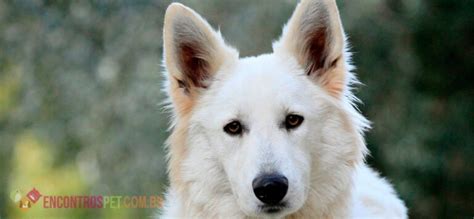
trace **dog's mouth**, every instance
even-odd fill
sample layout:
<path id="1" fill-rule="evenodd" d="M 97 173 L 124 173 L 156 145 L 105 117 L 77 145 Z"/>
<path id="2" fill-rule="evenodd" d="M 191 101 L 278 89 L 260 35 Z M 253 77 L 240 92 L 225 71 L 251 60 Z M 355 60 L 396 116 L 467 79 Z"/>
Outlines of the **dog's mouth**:
<path id="1" fill-rule="evenodd" d="M 279 213 L 287 208 L 287 206 L 285 202 L 273 205 L 260 205 L 259 207 L 261 212 L 263 212 L 269 214 L 275 214 Z"/>

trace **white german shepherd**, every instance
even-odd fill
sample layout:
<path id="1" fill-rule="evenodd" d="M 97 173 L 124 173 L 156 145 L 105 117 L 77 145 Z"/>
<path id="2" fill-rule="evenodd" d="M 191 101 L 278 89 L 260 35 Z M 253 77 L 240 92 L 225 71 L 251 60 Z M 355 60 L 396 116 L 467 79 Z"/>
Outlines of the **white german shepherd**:
<path id="1" fill-rule="evenodd" d="M 364 163 L 364 156 L 368 153 L 362 134 L 370 124 L 357 110 L 354 103 L 356 99 L 351 92 L 351 85 L 358 83 L 351 71 L 350 56 L 335 0 L 303 0 L 296 8 L 280 39 L 273 44 L 273 53 L 252 57 L 240 58 L 236 50 L 225 43 L 220 33 L 215 31 L 204 19 L 191 9 L 177 3 L 170 4 L 166 12 L 164 26 L 164 61 L 167 72 L 166 90 L 170 98 L 170 106 L 173 112 L 172 133 L 168 141 L 170 185 L 161 217 L 172 218 L 407 218 L 407 210 L 403 202 L 398 198 L 390 184 L 380 177 Z"/>

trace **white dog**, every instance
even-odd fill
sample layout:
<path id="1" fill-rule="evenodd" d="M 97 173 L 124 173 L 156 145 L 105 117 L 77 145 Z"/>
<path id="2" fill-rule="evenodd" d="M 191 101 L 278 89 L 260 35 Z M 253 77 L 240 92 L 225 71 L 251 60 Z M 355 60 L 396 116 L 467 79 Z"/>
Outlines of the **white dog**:
<path id="1" fill-rule="evenodd" d="M 173 113 L 172 132 L 168 142 L 170 183 L 161 217 L 172 218 L 407 218 L 406 206 L 397 196 L 390 184 L 381 178 L 363 162 L 367 151 L 362 133 L 369 127 L 368 122 L 355 108 L 351 85 L 358 82 L 351 72 L 350 57 L 335 0 L 303 0 L 296 8 L 280 39 L 273 44 L 273 53 L 252 57 L 240 58 L 236 50 L 225 43 L 219 32 L 214 31 L 204 19 L 192 10 L 178 3 L 171 4 L 166 11 L 164 26 L 164 61 L 167 72 L 166 90 L 170 98 L 170 107 Z"/>

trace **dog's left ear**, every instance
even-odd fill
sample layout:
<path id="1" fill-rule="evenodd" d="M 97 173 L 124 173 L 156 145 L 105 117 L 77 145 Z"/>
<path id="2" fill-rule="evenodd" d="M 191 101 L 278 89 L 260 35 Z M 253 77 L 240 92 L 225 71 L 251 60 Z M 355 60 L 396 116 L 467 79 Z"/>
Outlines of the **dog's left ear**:
<path id="1" fill-rule="evenodd" d="M 346 71 L 344 63 L 344 34 L 337 7 L 335 0 L 302 0 L 297 6 L 292 16 L 287 24 L 284 28 L 281 38 L 273 46 L 275 52 L 280 53 L 289 54 L 295 57 L 308 76 L 314 81 L 318 83 L 332 95 L 337 97 L 341 95 L 346 86 Z"/>

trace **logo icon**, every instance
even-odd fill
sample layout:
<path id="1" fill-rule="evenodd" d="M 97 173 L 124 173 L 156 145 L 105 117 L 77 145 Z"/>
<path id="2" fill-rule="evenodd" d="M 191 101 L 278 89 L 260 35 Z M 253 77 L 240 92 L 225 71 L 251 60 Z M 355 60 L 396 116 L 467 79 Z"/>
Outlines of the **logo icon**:
<path id="1" fill-rule="evenodd" d="M 39 192 L 36 188 L 33 188 L 28 194 L 27 192 L 27 197 L 34 203 L 36 203 L 42 195 Z"/>
<path id="2" fill-rule="evenodd" d="M 24 211 L 29 210 L 27 209 L 31 208 L 31 202 L 28 198 L 24 197 L 19 201 L 19 208 Z"/>
<path id="3" fill-rule="evenodd" d="M 25 211 L 31 208 L 42 196 L 40 192 L 35 188 L 34 188 L 25 195 L 27 196 L 22 196 L 22 192 L 18 189 L 11 192 L 10 197 L 14 203 L 16 203 L 19 208 L 23 211 Z"/>
<path id="4" fill-rule="evenodd" d="M 12 201 L 16 203 L 20 201 L 22 197 L 22 194 L 21 190 L 17 189 L 13 191 L 10 194 L 10 198 Z"/>

